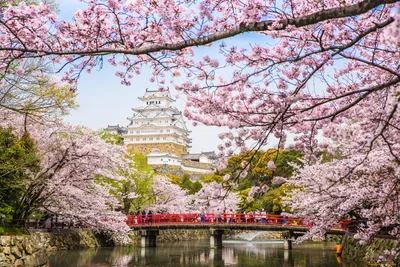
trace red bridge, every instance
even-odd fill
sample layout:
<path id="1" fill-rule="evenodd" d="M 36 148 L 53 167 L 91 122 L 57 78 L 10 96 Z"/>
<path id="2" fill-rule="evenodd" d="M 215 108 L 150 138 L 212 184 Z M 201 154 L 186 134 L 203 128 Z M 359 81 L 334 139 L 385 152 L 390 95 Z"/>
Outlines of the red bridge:
<path id="1" fill-rule="evenodd" d="M 270 214 L 226 214 L 221 216 L 217 216 L 213 214 L 149 214 L 145 215 L 131 215 L 127 216 L 126 222 L 132 229 L 141 230 L 142 242 L 143 247 L 156 245 L 156 237 L 159 233 L 159 230 L 180 229 L 206 229 L 210 230 L 210 245 L 213 247 L 222 245 L 222 235 L 225 230 L 245 230 L 268 231 L 278 231 L 283 232 L 284 239 L 286 248 L 291 249 L 292 241 L 295 237 L 303 234 L 309 230 L 312 225 L 308 220 L 292 218 L 280 215 Z M 344 235 L 350 221 L 344 220 L 338 225 L 330 229 L 326 234 L 340 235 Z"/>
<path id="2" fill-rule="evenodd" d="M 263 226 L 278 226 L 311 228 L 312 224 L 308 220 L 298 219 L 280 215 L 272 214 L 228 214 L 217 217 L 215 214 L 203 214 L 205 215 L 195 214 L 147 214 L 145 215 L 128 215 L 126 222 L 130 227 L 137 228 L 149 228 L 145 226 L 177 225 L 208 225 L 208 229 L 210 226 L 223 225 L 244 225 L 242 226 L 249 225 L 254 226 L 258 225 Z M 332 229 L 342 230 L 344 231 L 348 229 L 349 220 L 343 220 L 341 223 Z"/>

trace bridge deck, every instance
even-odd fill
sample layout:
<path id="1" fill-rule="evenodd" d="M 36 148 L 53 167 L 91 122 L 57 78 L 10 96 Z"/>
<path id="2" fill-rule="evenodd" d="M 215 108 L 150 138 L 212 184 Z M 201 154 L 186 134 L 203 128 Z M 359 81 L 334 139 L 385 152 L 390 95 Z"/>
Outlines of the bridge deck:
<path id="1" fill-rule="evenodd" d="M 250 225 L 242 224 L 146 224 L 144 225 L 137 225 L 131 226 L 131 229 L 136 230 L 190 230 L 210 229 L 221 230 L 244 230 L 267 231 L 287 231 L 302 232 L 302 233 L 306 232 L 310 229 L 307 227 L 276 225 L 264 225 L 254 224 Z M 330 229 L 326 234 L 340 235 L 345 235 L 345 230 L 339 229 Z"/>

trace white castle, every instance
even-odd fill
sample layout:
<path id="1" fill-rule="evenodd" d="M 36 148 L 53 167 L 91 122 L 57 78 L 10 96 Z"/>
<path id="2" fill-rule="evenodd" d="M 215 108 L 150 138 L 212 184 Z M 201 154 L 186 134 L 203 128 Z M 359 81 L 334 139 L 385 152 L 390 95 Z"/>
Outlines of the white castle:
<path id="1" fill-rule="evenodd" d="M 131 122 L 127 127 L 113 126 L 108 126 L 107 130 L 122 136 L 126 146 L 134 151 L 147 156 L 149 165 L 158 166 L 174 166 L 182 169 L 183 171 L 197 173 L 213 173 L 217 157 L 214 152 L 203 152 L 196 154 L 188 154 L 188 151 L 191 147 L 191 140 L 189 137 L 190 132 L 187 128 L 181 112 L 177 108 L 171 105 L 176 101 L 171 96 L 169 90 L 158 91 L 146 90 L 145 95 L 138 98 L 142 104 L 138 107 L 132 108 L 133 112 L 133 116 L 127 119 Z"/>

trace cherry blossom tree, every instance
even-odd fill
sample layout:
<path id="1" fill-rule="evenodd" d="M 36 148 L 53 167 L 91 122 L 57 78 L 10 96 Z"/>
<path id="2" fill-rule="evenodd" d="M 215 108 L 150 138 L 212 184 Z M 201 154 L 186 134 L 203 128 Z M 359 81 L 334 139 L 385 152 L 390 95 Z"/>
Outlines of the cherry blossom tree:
<path id="1" fill-rule="evenodd" d="M 77 106 L 75 101 L 76 93 L 66 84 L 61 83 L 60 79 L 51 74 L 51 70 L 44 60 L 30 59 L 14 65 L 8 71 L 0 75 L 0 107 L 33 116 L 38 120 L 50 120 L 58 116 L 68 114 L 70 109 Z"/>
<path id="2" fill-rule="evenodd" d="M 225 210 L 229 211 L 230 210 L 236 211 L 239 203 L 240 199 L 237 193 L 231 192 L 227 192 L 226 188 L 224 188 L 222 184 L 214 182 L 210 183 L 204 183 L 199 191 L 191 197 L 191 210 L 198 212 L 203 209 L 208 212 L 218 214 L 216 213 L 221 213 Z"/>
<path id="3" fill-rule="evenodd" d="M 219 211 L 221 213 L 224 209 L 229 210 L 231 209 L 236 210 L 240 200 L 237 193 L 229 192 L 222 186 L 224 185 L 215 182 L 209 183 L 202 183 L 202 187 L 196 194 L 189 194 L 189 192 L 177 185 L 171 182 L 171 180 L 167 177 L 161 176 L 157 176 L 154 178 L 153 189 L 154 204 L 149 209 L 156 213 L 198 213 L 203 209 L 210 213 Z"/>
<path id="4" fill-rule="evenodd" d="M 96 134 L 85 128 L 67 125 L 59 122 L 52 125 L 48 124 L 44 125 L 33 122 L 27 117 L 9 110 L 0 109 L 0 126 L 4 128 L 12 128 L 17 135 L 29 134 L 36 144 L 40 167 L 27 173 L 28 178 L 24 180 L 26 189 L 19 199 L 20 207 L 27 207 L 16 210 L 13 219 L 26 221 L 35 212 L 45 211 L 58 215 L 67 220 L 93 227 L 100 230 L 127 231 L 125 216 L 112 210 L 119 206 L 117 198 L 110 194 L 110 188 L 103 177 L 119 181 L 125 179 L 118 175 L 119 171 L 128 165 L 124 160 L 124 151 L 123 147 L 107 144 Z"/>
<path id="5" fill-rule="evenodd" d="M 190 211 L 189 207 L 190 203 L 190 199 L 188 196 L 187 191 L 182 189 L 179 185 L 172 183 L 168 177 L 160 176 L 155 176 L 153 186 L 153 191 L 154 203 L 149 209 L 154 213 L 186 213 Z"/>
<path id="6" fill-rule="evenodd" d="M 399 164 L 394 160 L 390 150 L 385 144 L 383 140 L 378 140 L 370 147 L 364 146 L 368 139 L 360 139 L 360 131 L 364 131 L 364 120 L 349 124 L 346 128 L 336 129 L 335 134 L 336 138 L 329 147 L 336 153 L 340 151 L 339 156 L 328 162 L 319 162 L 302 167 L 294 178 L 285 181 L 297 189 L 291 190 L 291 196 L 286 198 L 286 202 L 294 213 L 295 217 L 308 218 L 313 222 L 313 227 L 304 238 L 315 236 L 322 237 L 329 228 L 337 226 L 342 219 L 351 217 L 359 221 L 356 237 L 366 241 L 376 235 L 383 229 L 387 229 L 400 240 L 399 215 L 399 206 L 400 198 L 399 194 L 400 186 L 399 180 L 400 174 Z M 398 142 L 393 146 L 398 147 Z"/>

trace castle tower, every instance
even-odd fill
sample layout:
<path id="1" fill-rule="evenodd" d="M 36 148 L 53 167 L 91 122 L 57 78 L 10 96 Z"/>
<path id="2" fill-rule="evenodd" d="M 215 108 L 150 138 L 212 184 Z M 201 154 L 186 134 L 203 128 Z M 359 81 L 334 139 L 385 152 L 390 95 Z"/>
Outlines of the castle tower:
<path id="1" fill-rule="evenodd" d="M 176 101 L 171 96 L 169 90 L 159 91 L 146 90 L 145 95 L 138 98 L 142 104 L 139 107 L 133 108 L 133 116 L 129 118 L 130 123 L 122 137 L 124 138 L 124 144 L 129 148 L 144 155 L 147 155 L 152 152 L 167 153 L 179 156 L 182 154 L 187 154 L 190 147 L 191 140 L 188 136 L 190 132 L 186 127 L 182 113 L 171 105 Z"/>

